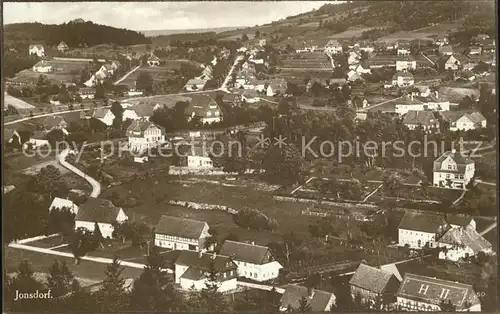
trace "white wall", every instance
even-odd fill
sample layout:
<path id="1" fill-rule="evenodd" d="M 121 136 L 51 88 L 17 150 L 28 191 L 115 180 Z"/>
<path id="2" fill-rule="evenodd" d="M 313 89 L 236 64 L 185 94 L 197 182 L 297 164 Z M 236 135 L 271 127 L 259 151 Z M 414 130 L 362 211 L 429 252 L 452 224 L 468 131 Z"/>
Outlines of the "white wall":
<path id="1" fill-rule="evenodd" d="M 190 168 L 205 168 L 209 169 L 213 168 L 213 163 L 210 157 L 198 156 L 187 156 L 187 166 Z"/>
<path id="2" fill-rule="evenodd" d="M 407 244 L 411 247 L 409 248 L 418 249 L 424 247 L 427 242 L 431 242 L 435 240 L 435 233 L 430 233 L 418 231 L 404 229 L 398 228 L 398 246 L 404 246 Z M 418 242 L 420 239 L 420 247 Z"/>
<path id="3" fill-rule="evenodd" d="M 261 265 L 244 262 L 235 260 L 234 262 L 238 265 L 238 275 L 244 277 L 249 278 L 253 280 L 260 281 L 265 281 L 276 278 L 278 277 L 280 268 L 284 268 L 278 263 L 280 262 L 275 261 Z"/>
<path id="4" fill-rule="evenodd" d="M 107 223 L 98 223 L 99 228 L 103 237 L 106 238 L 112 238 L 112 233 L 114 229 L 112 225 Z M 82 227 L 92 232 L 94 231 L 95 223 L 95 222 L 80 221 L 76 220 L 75 223 L 75 230 L 81 227 Z"/>

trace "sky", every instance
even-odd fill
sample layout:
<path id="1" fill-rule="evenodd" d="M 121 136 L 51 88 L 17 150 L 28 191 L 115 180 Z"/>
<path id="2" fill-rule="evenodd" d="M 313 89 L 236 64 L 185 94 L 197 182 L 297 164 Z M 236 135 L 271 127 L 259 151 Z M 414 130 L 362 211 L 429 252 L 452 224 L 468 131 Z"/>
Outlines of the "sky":
<path id="1" fill-rule="evenodd" d="M 126 2 L 119 3 L 113 2 L 81 2 L 77 3 L 67 2 L 25 2 L 14 3 L 4 2 L 3 14 L 4 24 L 27 22 L 38 22 L 46 24 L 60 24 L 78 18 L 110 26 L 135 30 L 193 29 L 244 26 L 251 26 L 263 24 L 293 15 L 316 9 L 326 3 L 331 3 L 335 1 L 323 1 L 241 2 L 237 1 L 207 2 Z"/>

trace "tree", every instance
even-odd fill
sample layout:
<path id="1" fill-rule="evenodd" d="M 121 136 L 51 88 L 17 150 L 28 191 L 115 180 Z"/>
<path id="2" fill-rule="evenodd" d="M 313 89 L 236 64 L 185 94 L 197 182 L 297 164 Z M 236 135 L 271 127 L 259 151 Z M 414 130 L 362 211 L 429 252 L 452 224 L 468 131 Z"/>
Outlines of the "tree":
<path id="1" fill-rule="evenodd" d="M 214 262 L 211 262 L 209 268 L 207 272 L 207 276 L 205 286 L 200 292 L 199 299 L 202 306 L 203 310 L 211 312 L 218 312 L 218 313 L 226 311 L 228 309 L 228 305 L 225 300 L 221 292 L 218 291 L 220 285 L 219 280 L 219 275 L 215 267 Z"/>
<path id="2" fill-rule="evenodd" d="M 5 300 L 6 304 L 6 308 L 11 308 L 12 311 L 17 312 L 26 312 L 39 311 L 43 300 L 37 299 L 26 299 L 22 302 L 14 301 L 17 292 L 22 293 L 34 293 L 37 291 L 42 293 L 45 291 L 43 284 L 34 277 L 34 273 L 30 265 L 27 260 L 23 260 L 20 264 L 15 275 L 8 283 Z"/>
<path id="3" fill-rule="evenodd" d="M 456 310 L 456 305 L 452 304 L 451 300 L 446 301 L 446 300 L 442 299 L 440 303 L 440 307 L 443 312 L 455 312 Z"/>
<path id="4" fill-rule="evenodd" d="M 98 244 L 95 240 L 95 238 L 92 233 L 87 230 L 83 228 L 79 228 L 75 230 L 75 231 L 70 242 L 69 247 L 75 258 L 75 263 L 79 263 L 81 257 L 94 250 L 97 248 Z"/>
<path id="5" fill-rule="evenodd" d="M 390 191 L 391 195 L 399 195 L 399 191 L 403 185 L 403 180 L 397 173 L 393 173 L 384 177 L 383 182 L 384 188 L 385 188 Z"/>
<path id="6" fill-rule="evenodd" d="M 257 30 L 255 32 L 255 38 L 260 38 L 261 33 L 259 32 L 261 31 Z"/>
<path id="7" fill-rule="evenodd" d="M 248 41 L 249 39 L 248 35 L 245 33 L 246 34 L 242 34 L 241 39 L 243 41 Z"/>
<path id="8" fill-rule="evenodd" d="M 47 133 L 46 137 L 50 144 L 52 148 L 56 148 L 58 144 L 59 143 L 60 143 L 65 140 L 65 135 L 63 131 L 60 129 L 54 129 Z"/>
<path id="9" fill-rule="evenodd" d="M 72 291 L 74 276 L 68 268 L 65 261 L 63 261 L 62 266 L 56 259 L 49 270 L 49 275 L 47 285 L 47 289 L 51 290 L 53 297 L 59 297 L 67 295 L 68 293 Z"/>
<path id="10" fill-rule="evenodd" d="M 166 271 L 165 263 L 162 257 L 154 247 L 147 258 L 147 263 L 140 277 L 135 281 L 130 297 L 131 309 L 135 310 L 155 312 L 167 312 L 182 311 L 182 296 L 175 290 L 174 285 Z"/>
<path id="11" fill-rule="evenodd" d="M 308 313 L 312 311 L 312 308 L 310 304 L 309 305 L 309 301 L 306 297 L 302 296 L 302 297 L 299 301 L 299 308 L 296 310 L 300 313 Z"/>
<path id="12" fill-rule="evenodd" d="M 102 248 L 104 248 L 102 243 L 104 239 L 98 223 L 96 221 L 94 225 L 93 237 L 95 242 Z"/>
<path id="13" fill-rule="evenodd" d="M 124 109 L 120 103 L 118 102 L 113 102 L 110 109 L 114 116 L 113 123 L 113 127 L 116 129 L 121 129 L 123 119 L 123 115 Z"/>
<path id="14" fill-rule="evenodd" d="M 49 165 L 40 169 L 39 173 L 31 179 L 28 185 L 28 190 L 34 192 L 42 194 L 46 200 L 51 200 L 55 196 L 62 196 L 67 195 L 68 191 L 68 187 L 61 174 L 60 170 L 53 165 Z"/>
<path id="15" fill-rule="evenodd" d="M 205 240 L 204 247 L 208 250 L 215 249 L 218 243 L 218 237 L 219 233 L 218 233 L 217 229 L 213 228 L 209 228 L 208 233 L 209 231 L 210 236 Z"/>
<path id="16" fill-rule="evenodd" d="M 103 282 L 102 288 L 96 293 L 98 302 L 101 312 L 123 312 L 127 307 L 126 300 L 127 294 L 124 287 L 125 280 L 122 277 L 123 267 L 121 267 L 116 256 L 115 257 L 112 263 L 108 265 L 105 274 L 106 276 Z"/>
<path id="17" fill-rule="evenodd" d="M 149 73 L 145 72 L 140 72 L 139 76 L 137 79 L 136 84 L 136 88 L 145 92 L 149 94 L 153 94 L 153 83 L 154 81 L 152 77 Z"/>
<path id="18" fill-rule="evenodd" d="M 96 91 L 94 95 L 94 98 L 97 99 L 105 99 L 105 90 L 103 85 L 99 83 L 99 84 L 96 85 Z"/>

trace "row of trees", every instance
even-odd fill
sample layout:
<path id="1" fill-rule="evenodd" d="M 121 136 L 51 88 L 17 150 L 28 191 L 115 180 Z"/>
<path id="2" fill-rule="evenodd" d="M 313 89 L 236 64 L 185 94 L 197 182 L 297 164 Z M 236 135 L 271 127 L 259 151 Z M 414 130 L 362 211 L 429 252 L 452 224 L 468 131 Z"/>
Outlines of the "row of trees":
<path id="1" fill-rule="evenodd" d="M 280 295 L 274 291 L 268 292 L 254 291 L 246 292 L 243 297 L 231 301 L 219 292 L 218 275 L 213 264 L 206 272 L 207 279 L 205 287 L 200 291 L 192 291 L 186 294 L 176 290 L 171 276 L 165 272 L 165 262 L 155 249 L 147 258 L 147 263 L 142 273 L 134 282 L 132 287 L 127 287 L 123 273 L 124 269 L 116 259 L 106 267 L 105 277 L 99 290 L 95 292 L 91 292 L 81 286 L 72 273 L 69 266 L 64 262 L 55 261 L 50 268 L 46 284 L 37 280 L 29 263 L 25 261 L 21 263 L 14 277 L 8 278 L 5 287 L 5 308 L 9 311 L 21 312 L 42 311 L 47 310 L 61 312 L 121 312 L 128 311 L 163 312 L 207 311 L 220 313 L 233 310 L 240 311 L 263 311 L 276 312 L 279 307 Z M 44 293 L 50 291 L 52 298 L 44 299 L 29 299 L 15 302 L 16 290 L 25 293 Z"/>

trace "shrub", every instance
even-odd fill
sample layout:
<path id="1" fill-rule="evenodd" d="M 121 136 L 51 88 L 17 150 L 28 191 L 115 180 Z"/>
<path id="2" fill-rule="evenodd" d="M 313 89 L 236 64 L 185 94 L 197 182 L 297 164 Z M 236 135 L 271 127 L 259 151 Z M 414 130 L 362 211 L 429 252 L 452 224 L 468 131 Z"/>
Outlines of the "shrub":
<path id="1" fill-rule="evenodd" d="M 268 230 L 275 231 L 278 227 L 278 222 L 274 219 L 270 218 L 265 215 L 260 211 L 255 209 L 243 209 L 233 216 L 235 223 L 240 226 L 245 228 L 257 230 Z"/>

